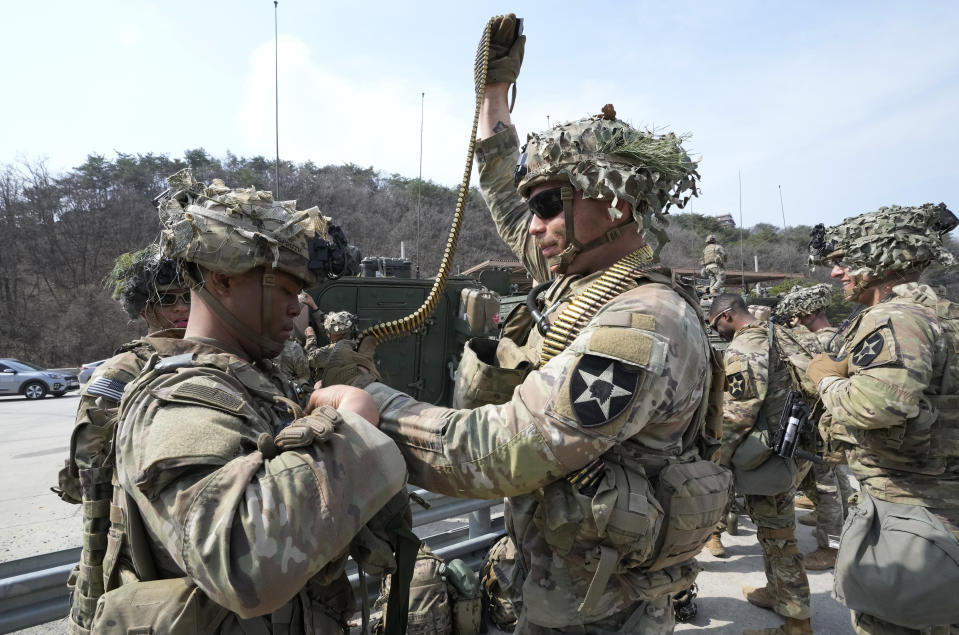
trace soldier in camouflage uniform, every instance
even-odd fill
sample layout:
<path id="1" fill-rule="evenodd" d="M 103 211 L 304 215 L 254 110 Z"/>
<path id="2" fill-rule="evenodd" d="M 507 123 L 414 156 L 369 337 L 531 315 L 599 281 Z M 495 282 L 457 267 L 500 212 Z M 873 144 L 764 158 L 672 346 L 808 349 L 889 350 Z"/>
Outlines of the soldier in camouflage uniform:
<path id="1" fill-rule="evenodd" d="M 835 464 L 843 461 L 841 453 L 826 450 L 824 464 L 814 463 L 800 486 L 814 505 L 815 511 L 799 520 L 800 523 L 813 525 L 818 549 L 804 555 L 804 565 L 807 570 L 823 570 L 832 568 L 835 563 L 839 536 L 845 516 L 845 502 L 853 493 L 847 474 L 847 467 Z M 836 337 L 837 329 L 831 326 L 825 312 L 835 292 L 835 288 L 827 284 L 819 284 L 809 287 L 794 287 L 776 307 L 776 314 L 792 326 L 794 331 L 809 330 L 818 341 L 823 352 L 837 353 L 841 340 Z"/>
<path id="2" fill-rule="evenodd" d="M 701 274 L 709 279 L 708 294 L 715 295 L 723 292 L 726 277 L 725 266 L 727 259 L 727 255 L 725 249 L 717 243 L 715 235 L 711 234 L 706 237 L 706 245 L 704 248 L 701 261 L 702 269 Z"/>
<path id="3" fill-rule="evenodd" d="M 775 356 L 779 353 L 770 350 L 769 328 L 775 328 L 775 338 L 781 341 L 787 338 L 783 328 L 771 322 L 757 321 L 747 310 L 741 296 L 734 294 L 720 294 L 713 302 L 708 317 L 711 326 L 730 343 L 725 353 L 727 389 L 724 400 L 723 441 L 721 463 L 729 466 L 732 462 L 732 456 L 742 441 L 753 429 L 765 425 L 767 430 L 776 430 L 792 380 L 784 364 L 776 363 Z M 793 507 L 794 485 L 781 493 L 769 497 L 746 493 L 745 500 L 747 512 L 757 527 L 757 536 L 762 548 L 767 585 L 761 588 L 744 587 L 743 591 L 748 601 L 760 607 L 770 609 L 786 619 L 781 627 L 745 632 L 752 634 L 811 634 L 809 585 L 795 536 L 795 513 Z"/>
<path id="4" fill-rule="evenodd" d="M 959 327 L 959 308 L 917 281 L 929 263 L 955 264 L 953 256 L 943 248 L 941 236 L 957 226 L 956 217 L 942 204 L 913 207 L 892 206 L 848 219 L 827 230 L 818 225 L 810 242 L 813 262 L 833 264 L 831 275 L 842 282 L 846 299 L 866 305 L 840 334 L 839 356 L 820 355 L 808 367 L 807 376 L 815 382 L 834 425 L 826 432 L 848 444 L 848 464 L 862 485 L 858 507 L 850 510 L 851 517 L 872 500 L 875 508 L 890 508 L 898 519 L 921 515 L 923 531 L 936 532 L 936 540 L 943 545 L 959 535 Z M 902 588 L 892 597 L 875 596 L 872 606 L 852 606 L 854 627 L 861 634 L 934 634 L 959 632 L 959 625 L 899 624 L 877 616 L 908 608 L 904 593 L 911 589 Z M 913 560 L 895 564 L 934 581 L 945 575 L 935 593 L 942 593 L 941 602 L 954 607 L 955 566 L 950 572 L 922 569 L 922 563 Z M 846 538 L 844 534 L 836 570 L 837 586 L 845 561 Z M 894 530 L 881 523 L 877 539 Z M 893 561 L 905 554 L 888 554 Z M 959 551 L 954 539 L 950 548 Z"/>
<path id="5" fill-rule="evenodd" d="M 96 535 L 106 533 L 109 525 L 109 503 L 112 493 L 110 465 L 106 465 L 115 422 L 116 411 L 125 386 L 137 376 L 153 352 L 146 339 L 139 339 L 124 345 L 95 370 L 89 381 L 82 387 L 71 443 L 71 454 L 59 476 L 58 492 L 62 499 L 73 504 L 83 503 L 84 531 L 81 562 L 73 571 L 68 582 L 71 592 L 70 630 L 90 629 L 98 597 L 102 594 L 102 563 L 106 545 L 97 540 Z M 189 318 L 190 296 L 175 261 L 160 255 L 155 244 L 137 252 L 121 254 L 107 278 L 107 283 L 131 320 L 143 318 L 149 336 L 181 339 Z"/>
<path id="6" fill-rule="evenodd" d="M 507 497 L 506 524 L 522 566 L 516 579 L 499 581 L 522 593 L 516 633 L 671 633 L 675 622 L 668 597 L 689 587 L 699 569 L 693 559 L 722 513 L 729 491 L 729 472 L 702 458 L 701 438 L 706 422 L 713 371 L 710 349 L 694 295 L 674 289 L 668 278 L 659 274 L 643 235 L 663 237 L 663 212 L 694 187 L 695 167 L 674 136 L 637 131 L 616 118 L 611 105 L 599 116 L 562 124 L 542 134 L 530 134 L 521 157 L 517 132 L 510 124 L 507 93 L 518 72 L 525 38 L 517 37 L 514 15 L 496 21 L 478 145 L 480 186 L 500 234 L 538 282 L 552 280 L 545 292 L 543 331 L 533 330 L 525 349 L 503 339 L 495 355 L 513 362 L 507 372 L 535 366 L 516 387 L 483 382 L 483 373 L 468 372 L 469 347 L 457 375 L 458 388 L 477 388 L 469 407 L 455 409 L 432 406 L 377 382 L 367 386 L 380 411 L 380 426 L 402 449 L 414 484 L 449 495 L 478 498 Z M 675 469 L 697 470 L 677 496 L 696 508 L 695 523 L 677 545 L 679 525 L 666 519 L 667 490 Z M 585 317 L 573 331 L 564 330 L 573 306 Z"/>
<path id="7" fill-rule="evenodd" d="M 399 451 L 374 427 L 376 411 L 351 406 L 358 390 L 340 387 L 341 410 L 308 403 L 307 415 L 278 378 L 271 361 L 289 336 L 300 307 L 296 294 L 316 280 L 316 271 L 308 269 L 310 246 L 330 251 L 343 247 L 330 239 L 330 221 L 315 208 L 298 212 L 293 202 L 274 202 L 269 192 L 227 188 L 217 179 L 207 188 L 185 170 L 170 178 L 170 189 L 159 201 L 163 252 L 183 263 L 193 299 L 191 319 L 183 340 L 150 338 L 156 354 L 123 396 L 116 440 L 116 487 L 109 514 L 112 523 L 103 568 L 105 594 L 101 597 L 92 631 L 242 633 L 343 633 L 355 606 L 344 568 L 351 540 L 362 540 L 366 555 L 380 542 L 367 521 L 379 519 L 389 526 L 391 509 L 377 513 L 390 501 L 404 500 L 405 468 Z"/>

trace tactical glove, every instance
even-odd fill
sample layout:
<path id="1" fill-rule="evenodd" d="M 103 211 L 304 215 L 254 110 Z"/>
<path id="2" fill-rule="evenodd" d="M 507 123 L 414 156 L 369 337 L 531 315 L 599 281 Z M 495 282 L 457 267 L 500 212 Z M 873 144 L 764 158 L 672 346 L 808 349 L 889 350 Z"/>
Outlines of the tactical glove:
<path id="1" fill-rule="evenodd" d="M 273 458 L 281 452 L 288 450 L 307 447 L 316 442 L 326 442 L 334 433 L 337 425 L 343 421 L 340 415 L 334 408 L 328 406 L 320 406 L 311 413 L 296 419 L 274 437 L 266 433 L 262 433 L 258 439 L 258 448 L 268 460 Z"/>
<path id="2" fill-rule="evenodd" d="M 490 26 L 490 46 L 485 84 L 504 82 L 512 84 L 516 82 L 523 59 L 526 38 L 522 33 L 522 20 L 511 14 L 493 17 Z M 479 92 L 482 82 L 481 72 L 484 49 L 482 37 L 477 51 L 474 69 L 474 80 L 476 91 Z"/>
<path id="3" fill-rule="evenodd" d="M 354 350 L 352 340 L 341 340 L 335 344 L 321 363 L 322 371 L 320 378 L 325 386 L 329 386 L 337 384 L 345 384 L 363 388 L 372 383 L 382 379 L 371 356 Z"/>
<path id="4" fill-rule="evenodd" d="M 828 354 L 822 353 L 812 359 L 807 369 L 806 374 L 809 379 L 817 385 L 824 377 L 848 377 L 848 357 L 844 357 L 840 360 L 832 359 Z"/>

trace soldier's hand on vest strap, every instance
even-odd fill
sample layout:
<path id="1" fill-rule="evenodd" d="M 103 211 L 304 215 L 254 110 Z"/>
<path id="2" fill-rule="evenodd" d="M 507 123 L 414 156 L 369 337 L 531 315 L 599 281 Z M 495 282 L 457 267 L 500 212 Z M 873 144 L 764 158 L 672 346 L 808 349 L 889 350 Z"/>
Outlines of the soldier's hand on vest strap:
<path id="1" fill-rule="evenodd" d="M 341 340 L 335 344 L 326 359 L 322 362 L 323 371 L 321 377 L 324 386 L 330 386 L 338 384 L 345 384 L 363 388 L 371 383 L 382 379 L 376 368 L 375 362 L 372 357 L 354 350 L 352 340 Z"/>
<path id="2" fill-rule="evenodd" d="M 824 377 L 848 377 L 848 356 L 839 361 L 832 359 L 828 354 L 822 353 L 812 359 L 807 369 L 806 374 L 811 381 L 817 385 Z"/>
<path id="3" fill-rule="evenodd" d="M 521 20 L 512 13 L 495 17 L 490 27 L 490 47 L 486 80 L 486 85 L 503 82 L 512 84 L 516 82 L 523 59 L 526 37 L 521 34 Z M 480 65 L 482 60 L 483 46 L 481 40 L 477 53 L 474 80 L 478 92 L 480 83 Z"/>
<path id="4" fill-rule="evenodd" d="M 325 407 L 351 411 L 361 416 L 373 425 L 379 425 L 379 413 L 375 403 L 370 395 L 362 389 L 341 384 L 324 388 L 317 388 L 311 395 L 307 407 L 307 412 L 312 412 L 316 409 Z"/>

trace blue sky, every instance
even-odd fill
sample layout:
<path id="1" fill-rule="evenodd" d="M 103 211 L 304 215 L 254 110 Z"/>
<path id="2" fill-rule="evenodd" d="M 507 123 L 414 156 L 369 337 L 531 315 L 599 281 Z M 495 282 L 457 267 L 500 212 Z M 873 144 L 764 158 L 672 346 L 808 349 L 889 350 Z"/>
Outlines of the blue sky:
<path id="1" fill-rule="evenodd" d="M 833 222 L 884 205 L 943 201 L 959 209 L 955 148 L 959 147 L 959 45 L 959 2 L 562 2 L 316 2 L 281 0 L 279 6 L 280 156 L 322 164 L 349 162 L 416 177 L 419 159 L 420 94 L 425 91 L 424 178 L 451 185 L 459 181 L 473 114 L 472 62 L 481 29 L 490 15 L 513 10 L 526 19 L 527 46 L 514 118 L 521 133 L 594 113 L 608 101 L 632 124 L 693 133 L 688 148 L 701 157 L 702 193 L 690 209 L 703 214 L 732 213 L 739 220 L 739 172 L 742 176 L 742 215 L 745 226 L 764 221 L 781 226 L 780 185 L 787 225 Z M 2 39 L 0 163 L 43 160 L 56 172 L 80 164 L 88 153 L 164 153 L 178 157 L 188 148 L 203 147 L 216 156 L 274 154 L 273 1 L 0 1 L 6 28 Z"/>

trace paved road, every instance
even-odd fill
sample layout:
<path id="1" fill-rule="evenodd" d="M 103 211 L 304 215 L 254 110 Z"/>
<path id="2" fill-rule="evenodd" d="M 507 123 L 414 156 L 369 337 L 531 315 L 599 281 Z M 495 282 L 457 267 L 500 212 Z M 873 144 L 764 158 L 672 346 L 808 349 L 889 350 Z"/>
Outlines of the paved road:
<path id="1" fill-rule="evenodd" d="M 0 483 L 4 484 L 0 496 L 3 513 L 0 517 L 0 563 L 78 546 L 81 521 L 79 506 L 65 504 L 49 488 L 57 484 L 57 474 L 68 454 L 71 433 L 79 396 L 76 390 L 60 398 L 47 397 L 33 402 L 22 397 L 0 397 Z"/>
<path id="2" fill-rule="evenodd" d="M 5 512 L 0 520 L 0 562 L 79 546 L 80 516 L 78 507 L 63 503 L 48 488 L 56 484 L 57 474 L 67 454 L 78 396 L 75 392 L 59 399 L 47 398 L 40 401 L 28 401 L 22 398 L 0 398 L 0 483 L 5 484 L 0 497 Z M 678 625 L 677 632 L 705 632 L 718 635 L 740 634 L 743 629 L 777 626 L 781 621 L 775 614 L 750 605 L 742 596 L 741 587 L 745 585 L 761 586 L 765 583 L 760 549 L 755 537 L 755 527 L 741 516 L 739 536 L 722 536 L 730 557 L 716 560 L 705 550 L 699 558 L 704 570 L 699 577 L 698 615 L 692 623 Z M 813 624 L 815 632 L 832 635 L 853 634 L 848 612 L 831 597 L 832 573 L 828 572 L 809 572 L 812 595 Z M 34 635 L 66 632 L 63 620 L 19 632 Z M 804 552 L 815 548 L 810 528 L 798 524 L 799 545 Z"/>

